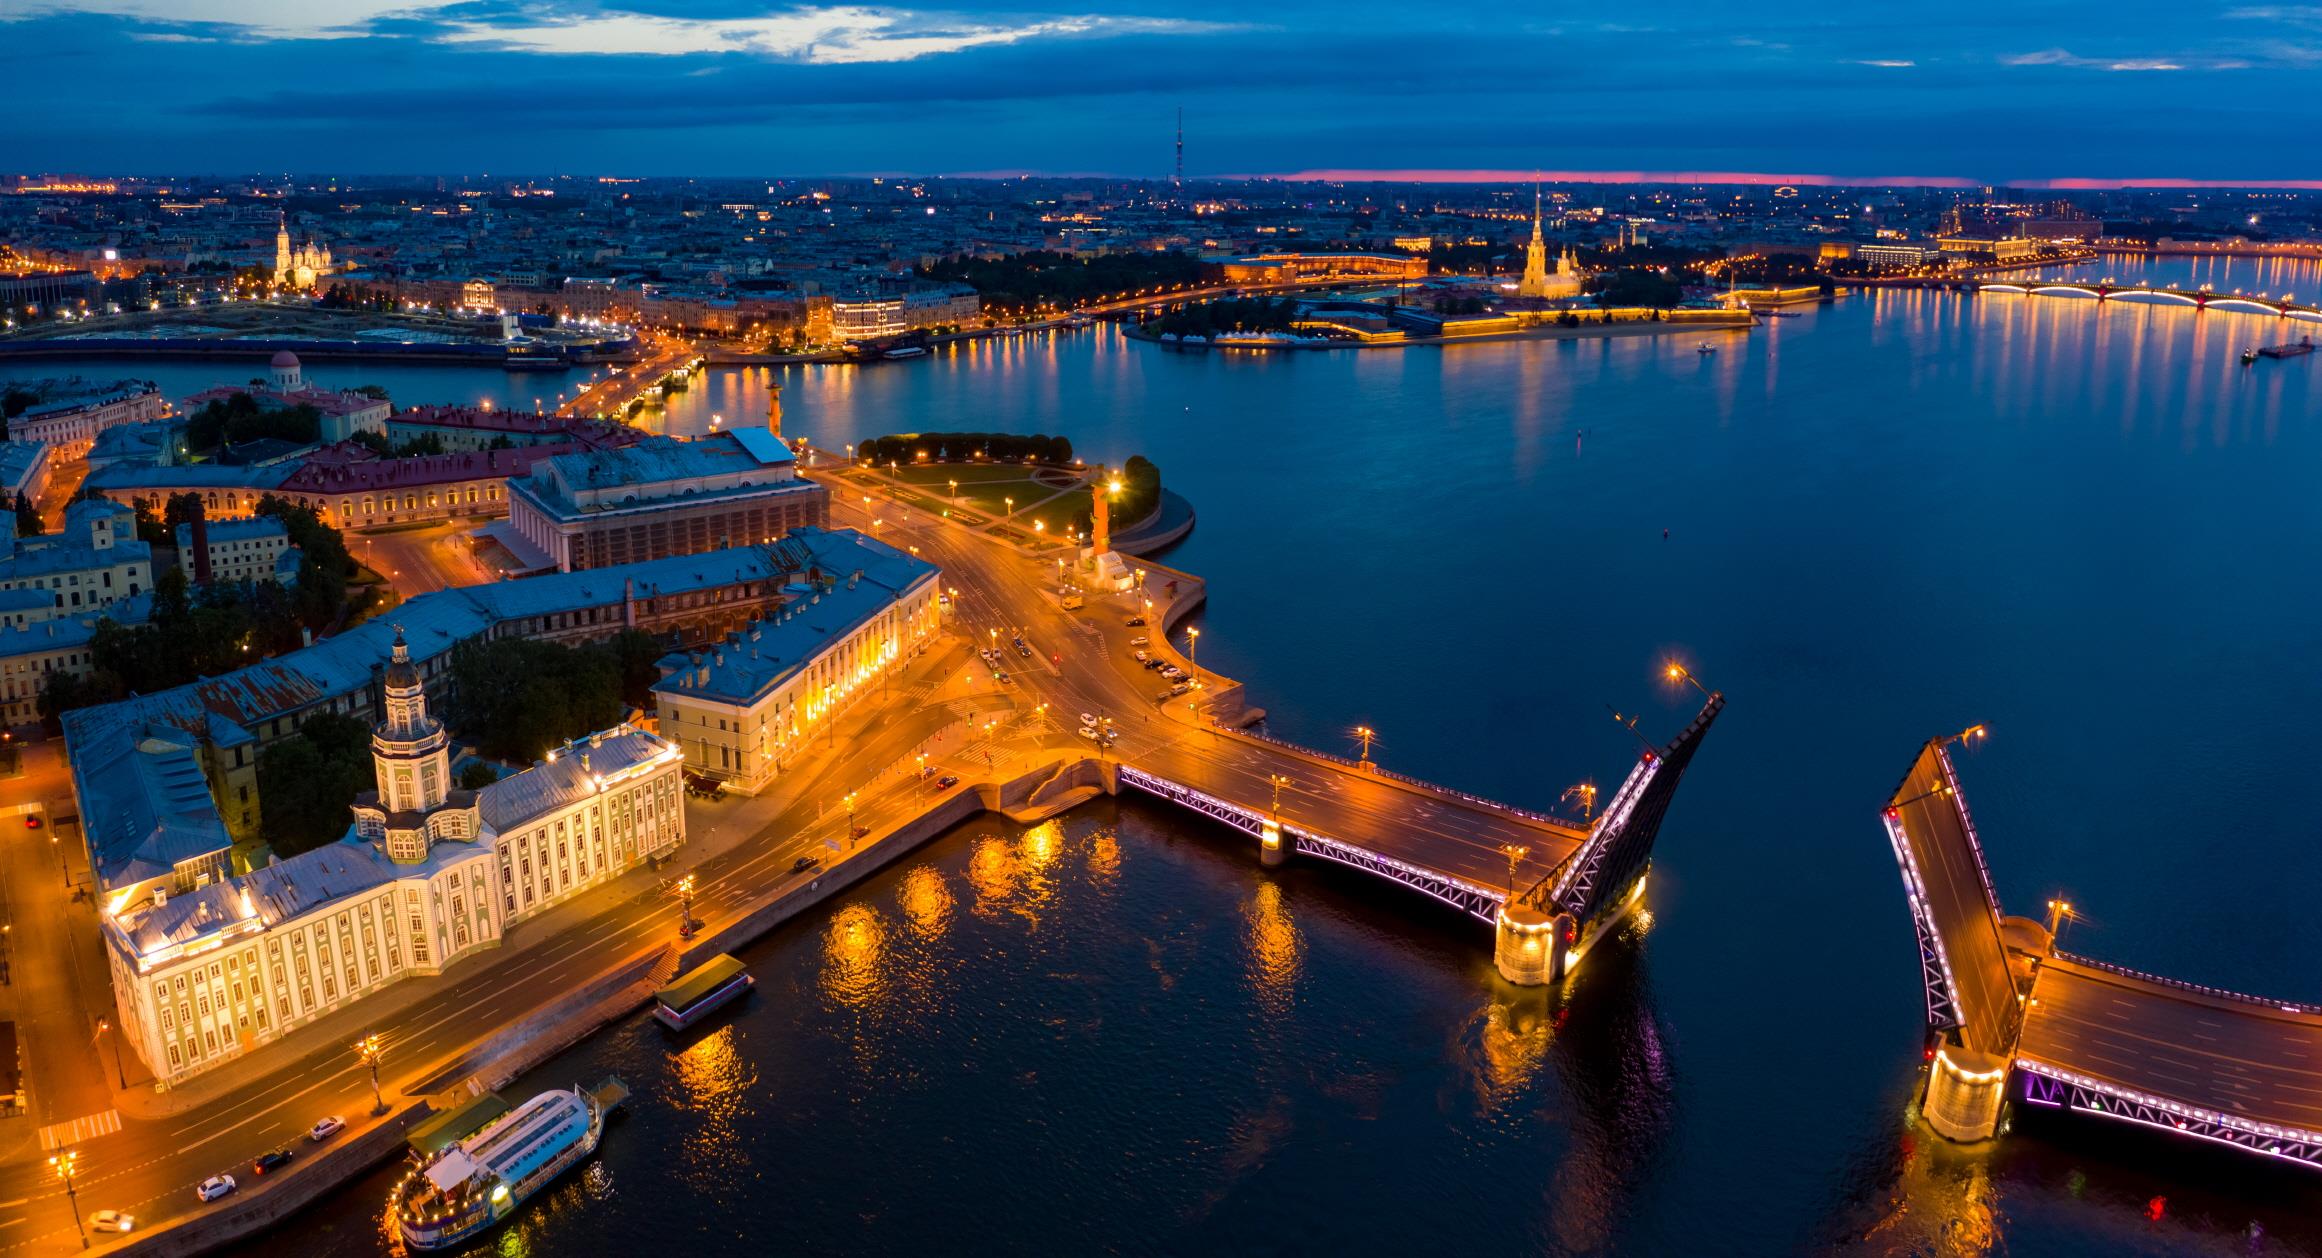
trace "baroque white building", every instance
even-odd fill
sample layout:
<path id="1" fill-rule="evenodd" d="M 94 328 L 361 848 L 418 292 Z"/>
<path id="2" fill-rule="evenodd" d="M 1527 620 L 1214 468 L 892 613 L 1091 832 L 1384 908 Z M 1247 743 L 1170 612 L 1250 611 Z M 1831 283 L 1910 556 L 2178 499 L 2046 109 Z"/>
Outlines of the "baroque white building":
<path id="1" fill-rule="evenodd" d="M 191 1077 L 412 975 L 437 974 L 469 955 L 498 945 L 510 925 L 674 849 L 685 838 L 678 749 L 633 726 L 618 726 L 559 748 L 547 761 L 474 792 L 453 787 L 448 734 L 428 710 L 421 678 L 399 633 L 384 677 L 385 719 L 374 731 L 375 790 L 357 796 L 351 832 L 339 842 L 177 894 L 168 868 L 140 887 L 146 899 L 116 894 L 104 909 L 109 961 L 124 1039 L 164 1084 Z M 167 807 L 154 821 L 160 846 L 175 818 Z M 208 791 L 198 774 L 178 787 L 188 798 Z M 157 773 L 184 760 L 156 747 Z"/>

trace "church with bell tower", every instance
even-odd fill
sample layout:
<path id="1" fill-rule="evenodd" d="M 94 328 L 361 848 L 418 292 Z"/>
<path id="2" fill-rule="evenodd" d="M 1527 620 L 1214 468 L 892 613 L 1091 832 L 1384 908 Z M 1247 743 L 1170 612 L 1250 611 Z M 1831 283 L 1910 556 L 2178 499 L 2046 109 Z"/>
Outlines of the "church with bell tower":
<path id="1" fill-rule="evenodd" d="M 286 216 L 278 216 L 278 230 L 275 245 L 274 280 L 276 284 L 299 289 L 312 289 L 320 278 L 333 273 L 334 267 L 329 248 L 311 238 L 294 246 L 288 229 Z"/>
<path id="2" fill-rule="evenodd" d="M 1518 297 L 1534 299 L 1558 299 L 1578 296 L 1581 291 L 1581 276 L 1569 246 L 1559 253 L 1553 272 L 1548 268 L 1540 192 L 1535 188 L 1535 210 L 1531 236 L 1526 249 L 1526 265 L 1517 290 Z"/>

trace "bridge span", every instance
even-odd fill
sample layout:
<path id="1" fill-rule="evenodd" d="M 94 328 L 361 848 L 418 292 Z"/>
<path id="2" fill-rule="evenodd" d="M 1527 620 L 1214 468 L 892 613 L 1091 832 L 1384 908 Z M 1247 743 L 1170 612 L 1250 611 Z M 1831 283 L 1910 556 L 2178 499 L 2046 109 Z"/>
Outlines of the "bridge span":
<path id="1" fill-rule="evenodd" d="M 1975 291 L 1982 293 L 2050 297 L 2058 296 L 2093 299 L 2099 302 L 2136 298 L 2139 304 L 2175 304 L 2202 310 L 2217 310 L 2322 322 L 2322 306 L 2295 301 L 2293 294 L 2245 294 L 2238 291 L 2222 292 L 2211 289 L 2081 282 L 2028 280 L 2011 283 L 1997 282 L 1980 284 Z"/>
<path id="2" fill-rule="evenodd" d="M 1587 827 L 1428 784 L 1380 774 L 1357 763 L 1232 731 L 1219 731 L 1217 741 L 1177 738 L 1121 759 L 1118 782 L 1210 816 L 1257 839 L 1262 859 L 1272 865 L 1294 855 L 1328 861 L 1403 885 L 1495 927 L 1495 962 L 1504 978 L 1520 985 L 1544 985 L 1569 976 L 1588 947 L 1626 917 L 1644 893 L 1653 844 L 1682 774 L 1725 702 L 1715 693 L 1671 743 L 1645 750 L 1601 814 Z M 1297 788 L 1298 804 L 1285 816 L 1277 787 Z"/>
<path id="3" fill-rule="evenodd" d="M 2149 975 L 2062 952 L 2054 948 L 2053 925 L 2001 914 L 1948 747 L 1979 736 L 1981 728 L 1927 743 L 1883 811 L 1884 826 L 1900 867 L 1917 938 L 1926 1012 L 1926 1077 L 1921 1110 L 1931 1127 L 1949 1140 L 1971 1142 L 1996 1136 L 2007 1103 L 2070 1111 L 2322 1168 L 2322 1006 L 2257 997 Z"/>

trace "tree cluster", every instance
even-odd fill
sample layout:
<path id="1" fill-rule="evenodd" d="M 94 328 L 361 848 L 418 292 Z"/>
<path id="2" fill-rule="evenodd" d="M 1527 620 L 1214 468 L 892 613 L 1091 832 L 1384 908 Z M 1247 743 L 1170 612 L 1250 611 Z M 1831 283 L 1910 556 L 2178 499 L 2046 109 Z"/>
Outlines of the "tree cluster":
<path id="1" fill-rule="evenodd" d="M 45 525 L 36 505 L 24 494 L 20 492 L 16 496 L 13 506 L 16 522 L 16 535 L 20 537 L 36 536 L 44 531 Z"/>
<path id="2" fill-rule="evenodd" d="M 273 581 L 189 585 L 190 561 L 160 573 L 153 584 L 153 613 L 146 624 L 131 626 L 101 617 L 91 638 L 89 675 L 49 674 L 40 697 L 41 717 L 52 722 L 60 712 L 168 688 L 231 670 L 303 645 L 306 630 L 327 631 L 341 615 L 355 566 L 339 534 L 310 510 L 269 494 L 260 499 L 255 514 L 282 520 L 290 543 L 302 551 L 296 586 L 289 589 Z M 201 509 L 196 495 L 174 494 L 157 517 L 148 501 L 138 503 L 140 536 L 173 545 L 175 526 L 190 522 Z"/>
<path id="3" fill-rule="evenodd" d="M 323 713 L 308 717 L 296 733 L 265 748 L 257 762 L 257 782 L 261 804 L 260 833 L 278 858 L 296 855 L 343 837 L 351 822 L 350 807 L 358 794 L 375 786 L 370 729 L 352 716 Z"/>
<path id="4" fill-rule="evenodd" d="M 1596 295 L 1600 304 L 1610 307 L 1674 307 L 1683 300 L 1683 286 L 1677 279 L 1651 268 L 1623 268 L 1588 277 L 1583 284 L 1583 290 Z"/>
<path id="5" fill-rule="evenodd" d="M 466 641 L 454 647 L 451 665 L 453 726 L 471 735 L 482 754 L 496 759 L 523 762 L 538 760 L 551 748 L 618 723 L 627 706 L 644 706 L 659 675 L 656 663 L 667 650 L 649 635 L 630 629 L 608 641 L 575 647 L 523 638 L 502 638 L 490 642 Z"/>
<path id="6" fill-rule="evenodd" d="M 1155 335 L 1167 334 L 1213 336 L 1221 332 L 1276 332 L 1290 330 L 1299 305 L 1294 298 L 1249 298 L 1228 298 L 1199 303 L 1166 312 L 1145 322 L 1142 329 Z"/>
<path id="7" fill-rule="evenodd" d="M 320 438 L 320 414 L 313 406 L 265 407 L 247 393 L 237 392 L 225 398 L 212 400 L 189 417 L 185 430 L 188 449 L 207 452 L 221 447 L 266 438 L 274 438 L 307 445 Z"/>
<path id="8" fill-rule="evenodd" d="M 967 284 L 977 290 L 986 311 L 1023 311 L 1040 304 L 1070 307 L 1144 289 L 1196 284 L 1202 279 L 1201 264 L 1193 254 L 1174 251 L 1140 252 L 1083 257 L 1055 251 L 1030 251 L 997 258 L 954 256 L 919 267 L 917 273 L 926 279 Z"/>
<path id="9" fill-rule="evenodd" d="M 981 458 L 996 462 L 1031 462 L 1059 466 L 1071 464 L 1074 450 L 1068 437 L 1041 434 L 1025 435 L 976 432 L 890 434 L 866 439 L 857 445 L 858 456 L 879 466 L 891 463 L 913 464 L 924 451 L 929 462 L 965 462 Z"/>

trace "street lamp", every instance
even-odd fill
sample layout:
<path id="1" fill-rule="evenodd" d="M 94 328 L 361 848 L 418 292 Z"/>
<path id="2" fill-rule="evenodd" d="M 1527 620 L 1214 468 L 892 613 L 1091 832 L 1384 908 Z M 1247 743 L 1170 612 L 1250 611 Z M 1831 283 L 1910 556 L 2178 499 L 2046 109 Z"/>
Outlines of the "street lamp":
<path id="1" fill-rule="evenodd" d="M 1198 664 L 1197 650 L 1200 631 L 1199 627 L 1189 627 L 1187 631 L 1188 635 L 1188 648 L 1189 662 L 1192 666 L 1194 675 L 1193 684 L 1196 689 L 1201 687 L 1201 679 Z"/>
<path id="2" fill-rule="evenodd" d="M 1507 844 L 1501 847 L 1509 862 L 1509 893 L 1512 898 L 1517 892 L 1517 874 L 1518 866 L 1528 853 L 1528 846 L 1517 844 Z"/>
<path id="3" fill-rule="evenodd" d="M 918 771 L 918 778 L 923 795 L 927 778 L 927 758 L 924 753 L 920 753 L 916 756 Z"/>
<path id="4" fill-rule="evenodd" d="M 1567 788 L 1559 798 L 1568 801 L 1578 798 L 1583 806 L 1584 821 L 1591 819 L 1598 788 L 1592 783 L 1584 782 Z"/>
<path id="5" fill-rule="evenodd" d="M 845 798 L 847 810 L 848 834 L 849 846 L 851 847 L 855 840 L 855 812 L 857 795 L 851 791 Z"/>
<path id="6" fill-rule="evenodd" d="M 2057 898 L 2053 898 L 2047 901 L 2048 915 L 2048 928 L 2051 938 L 2051 945 L 2064 924 L 2077 918 L 2071 902 Z"/>
<path id="7" fill-rule="evenodd" d="M 1371 758 L 1371 747 L 1376 734 L 1374 729 L 1365 725 L 1358 725 L 1353 733 L 1360 740 L 1361 746 L 1358 767 L 1368 771 L 1376 771 Z"/>
<path id="8" fill-rule="evenodd" d="M 125 1092 L 127 1087 L 119 1042 L 117 1038 L 113 1041 L 113 1054 L 115 1058 L 116 1073 L 120 1088 Z M 96 1025 L 97 1035 L 102 1036 L 113 1029 L 108 1019 L 100 1019 Z"/>
<path id="9" fill-rule="evenodd" d="M 675 894 L 679 900 L 681 916 L 679 932 L 681 938 L 690 938 L 700 924 L 691 913 L 690 908 L 697 885 L 695 875 L 689 873 L 679 880 L 675 887 Z"/>
<path id="10" fill-rule="evenodd" d="M 1271 819 L 1277 828 L 1279 827 L 1279 807 L 1281 788 L 1292 780 L 1280 774 L 1273 774 L 1268 776 L 1272 794 L 1270 811 Z"/>
<path id="11" fill-rule="evenodd" d="M 1669 661 L 1666 666 L 1665 675 L 1671 681 L 1683 681 L 1691 685 L 1706 697 L 1714 697 L 1710 691 L 1685 667 L 1674 661 Z"/>
<path id="12" fill-rule="evenodd" d="M 371 1112 L 374 1117 L 386 1115 L 389 1108 L 384 1101 L 379 1078 L 379 1069 L 383 1054 L 383 1043 L 380 1036 L 375 1033 L 368 1033 L 353 1045 L 358 1054 L 359 1063 L 368 1069 L 373 1090 L 375 1102 Z"/>
<path id="13" fill-rule="evenodd" d="M 78 1210 L 74 1176 L 78 1155 L 76 1151 L 62 1148 L 59 1153 L 50 1157 L 49 1163 L 62 1183 L 68 1197 L 68 1205 L 73 1215 L 82 1248 L 89 1248 L 89 1240 Z"/>

